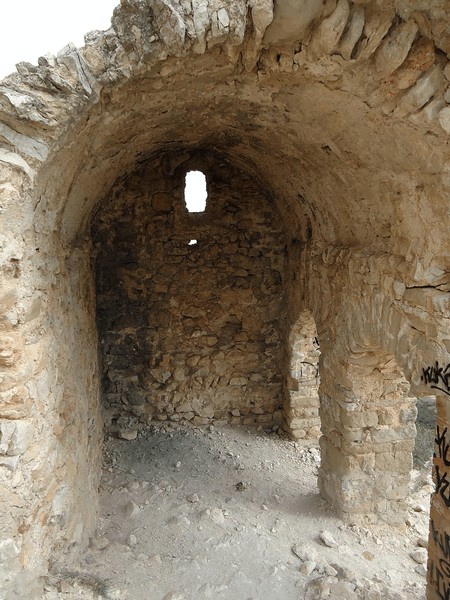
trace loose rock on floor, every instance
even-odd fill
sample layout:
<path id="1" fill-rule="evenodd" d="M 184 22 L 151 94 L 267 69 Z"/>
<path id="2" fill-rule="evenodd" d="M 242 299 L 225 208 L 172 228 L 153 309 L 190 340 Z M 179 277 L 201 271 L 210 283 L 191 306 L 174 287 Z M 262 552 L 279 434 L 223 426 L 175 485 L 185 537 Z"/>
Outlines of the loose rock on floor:
<path id="1" fill-rule="evenodd" d="M 408 600 L 425 598 L 425 579 L 423 570 L 418 570 L 427 551 L 419 546 L 420 541 L 427 538 L 428 512 L 416 512 L 413 506 L 430 494 L 429 469 L 414 471 L 409 516 L 410 526 L 402 529 L 385 526 L 366 528 L 344 524 L 318 495 L 315 473 L 318 465 L 318 453 L 276 436 L 241 428 L 203 429 L 168 425 L 148 428 L 132 442 L 110 437 L 106 445 L 107 462 L 102 482 L 102 514 L 98 531 L 77 571 L 78 577 L 62 579 L 64 586 L 49 585 L 44 600 L 113 598 L 123 600 L 198 600 L 210 598 L 228 600 L 296 600 L 300 599 L 369 600 Z"/>

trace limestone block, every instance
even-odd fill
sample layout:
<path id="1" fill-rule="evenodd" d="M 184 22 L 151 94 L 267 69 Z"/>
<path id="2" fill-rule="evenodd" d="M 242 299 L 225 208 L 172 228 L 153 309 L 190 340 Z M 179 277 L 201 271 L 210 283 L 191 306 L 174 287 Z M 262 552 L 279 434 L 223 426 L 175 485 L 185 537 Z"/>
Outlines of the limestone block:
<path id="1" fill-rule="evenodd" d="M 400 413 L 400 422 L 402 423 L 406 423 L 411 422 L 415 423 L 417 418 L 418 410 L 416 406 L 414 404 L 414 406 L 403 408 Z"/>
<path id="2" fill-rule="evenodd" d="M 414 20 L 410 20 L 399 25 L 385 37 L 378 49 L 375 56 L 375 66 L 377 70 L 381 75 L 385 76 L 394 72 L 405 60 L 410 50 L 418 31 L 418 26 Z"/>
<path id="3" fill-rule="evenodd" d="M 309 428 L 316 427 L 320 425 L 320 419 L 316 418 L 317 419 L 305 419 L 298 417 L 300 418 L 294 418 L 289 421 L 289 426 L 293 429 L 304 429 Z"/>
<path id="4" fill-rule="evenodd" d="M 294 440 L 301 440 L 306 438 L 307 436 L 307 431 L 303 429 L 292 429 L 289 425 L 285 424 L 283 426 L 283 430 L 287 432 Z"/>
<path id="5" fill-rule="evenodd" d="M 59 53 L 58 51 L 57 60 L 58 64 L 64 64 L 66 68 L 70 71 L 73 77 L 80 82 L 86 94 L 91 95 L 93 92 L 98 90 L 99 86 L 95 78 L 90 71 L 88 66 L 83 57 L 78 51 L 76 47 L 72 44 L 68 44 Z"/>
<path id="6" fill-rule="evenodd" d="M 206 405 L 199 399 L 195 399 L 191 402 L 192 410 L 193 412 L 200 417 L 210 419 L 214 417 L 214 407 L 210 405 Z"/>
<path id="7" fill-rule="evenodd" d="M 368 410 L 364 411 L 349 411 L 344 409 L 346 408 L 341 407 L 340 417 L 340 421 L 344 427 L 360 428 L 365 427 L 372 427 L 378 424 L 378 415 L 376 411 L 372 411 Z"/>
<path id="8" fill-rule="evenodd" d="M 444 108 L 440 111 L 438 116 L 439 122 L 443 130 L 448 134 L 450 134 L 450 106 Z"/>
<path id="9" fill-rule="evenodd" d="M 11 471 L 15 471 L 17 469 L 19 462 L 19 456 L 1 456 L 0 454 L 0 466 L 2 466 Z"/>
<path id="10" fill-rule="evenodd" d="M 384 10 L 375 10 L 372 6 L 367 8 L 364 29 L 364 38 L 359 45 L 356 57 L 357 60 L 364 60 L 368 58 L 374 53 L 389 30 L 391 26 L 392 22 L 395 17 L 395 12 L 392 8 L 388 7 Z"/>
<path id="11" fill-rule="evenodd" d="M 32 95 L 31 91 L 27 93 L 3 86 L 0 89 L 0 98 L 5 98 L 8 103 L 13 109 L 16 115 L 21 119 L 41 125 L 53 127 L 58 123 L 54 118 L 51 111 L 39 96 Z"/>
<path id="12" fill-rule="evenodd" d="M 32 403 L 29 391 L 26 387 L 18 388 L 13 387 L 13 388 L 2 393 L 2 403 L 0 407 L 0 419 L 20 419 L 26 417 L 29 413 Z"/>
<path id="13" fill-rule="evenodd" d="M 339 43 L 338 50 L 342 57 L 346 60 L 350 60 L 353 51 L 363 32 L 365 20 L 365 10 L 363 5 L 354 5 L 352 8 L 350 17 L 345 31 Z"/>
<path id="14" fill-rule="evenodd" d="M 412 466 L 412 452 L 395 452 L 395 454 L 390 452 L 378 453 L 375 454 L 375 468 L 380 471 L 393 472 L 403 474 L 409 476 Z"/>
<path id="15" fill-rule="evenodd" d="M 8 456 L 17 456 L 23 453 L 28 447 L 31 442 L 33 435 L 33 427 L 31 422 L 23 420 L 14 421 L 6 420 L 2 420 L 0 423 L 0 454 Z"/>
<path id="16" fill-rule="evenodd" d="M 12 367 L 20 361 L 23 351 L 24 342 L 20 335 L 16 333 L 4 331 L 0 331 L 0 367 Z"/>
<path id="17" fill-rule="evenodd" d="M 272 44 L 287 43 L 303 39 L 313 21 L 321 15 L 323 8 L 323 2 L 320 0 L 275 0 L 274 5 L 274 14 L 273 21 L 267 28 L 263 41 L 267 44 Z"/>
<path id="18" fill-rule="evenodd" d="M 174 52 L 179 51 L 183 46 L 186 33 L 186 26 L 180 12 L 178 12 L 177 7 L 166 0 L 156 0 L 154 3 L 153 8 L 158 26 L 159 34 L 167 47 Z"/>
<path id="19" fill-rule="evenodd" d="M 392 427 L 380 427 L 382 426 L 374 427 L 371 431 L 372 439 L 374 444 L 399 441 L 400 440 L 414 440 L 416 433 L 415 423 L 409 423 L 400 428 Z"/>
<path id="20" fill-rule="evenodd" d="M 439 88 L 443 77 L 441 68 L 439 65 L 435 65 L 429 69 L 419 78 L 417 82 L 403 97 L 399 103 L 395 111 L 395 116 L 403 116 L 416 111 L 429 101 Z"/>
<path id="21" fill-rule="evenodd" d="M 29 178 L 32 182 L 35 179 L 36 172 L 25 159 L 23 159 L 21 155 L 17 153 L 9 151 L 3 148 L 0 148 L 0 163 L 4 163 L 20 170 L 24 172 Z"/>
<path id="22" fill-rule="evenodd" d="M 397 89 L 404 90 L 412 86 L 417 80 L 420 75 L 433 66 L 436 58 L 434 45 L 431 39 L 422 37 L 414 43 L 406 59 L 399 69 L 395 73 L 392 78 L 392 85 L 395 85 Z"/>
<path id="23" fill-rule="evenodd" d="M 14 578 L 14 576 L 20 567 L 19 558 L 19 549 L 16 545 L 13 539 L 4 539 L 0 541 L 0 589 L 8 589 L 9 585 Z"/>
<path id="24" fill-rule="evenodd" d="M 24 153 L 30 157 L 43 162 L 48 156 L 48 146 L 44 141 L 26 136 L 18 132 L 4 124 L 0 122 L 0 136 L 15 146 L 20 153 Z"/>
<path id="25" fill-rule="evenodd" d="M 350 12 L 349 4 L 347 0 L 338 0 L 337 6 L 331 15 L 323 20 L 313 34 L 308 47 L 308 55 L 310 59 L 316 59 L 335 50 L 347 23 Z"/>

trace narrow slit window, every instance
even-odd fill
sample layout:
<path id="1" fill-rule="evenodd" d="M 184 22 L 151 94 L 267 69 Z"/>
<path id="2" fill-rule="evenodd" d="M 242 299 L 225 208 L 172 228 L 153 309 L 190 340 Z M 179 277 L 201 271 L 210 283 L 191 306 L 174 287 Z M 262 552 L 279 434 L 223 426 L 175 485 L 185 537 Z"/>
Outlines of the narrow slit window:
<path id="1" fill-rule="evenodd" d="M 188 212 L 193 213 L 200 213 L 204 212 L 206 208 L 207 195 L 206 176 L 200 171 L 190 171 L 186 174 L 185 183 L 185 202 Z"/>

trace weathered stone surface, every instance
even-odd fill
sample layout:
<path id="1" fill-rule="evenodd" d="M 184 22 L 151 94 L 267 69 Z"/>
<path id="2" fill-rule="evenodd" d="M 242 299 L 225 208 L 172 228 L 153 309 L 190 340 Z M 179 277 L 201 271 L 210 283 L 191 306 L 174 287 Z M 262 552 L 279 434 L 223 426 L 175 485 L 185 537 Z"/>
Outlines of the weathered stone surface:
<path id="1" fill-rule="evenodd" d="M 365 9 L 363 5 L 356 4 L 352 8 L 349 20 L 348 21 L 346 29 L 340 40 L 338 50 L 339 52 L 345 60 L 350 60 L 353 52 L 364 30 L 365 16 Z"/>
<path id="2" fill-rule="evenodd" d="M 277 0 L 274 4 L 240 0 L 181 2 L 128 0 L 115 9 L 112 29 L 88 35 L 82 51 L 69 45 L 56 57 L 41 57 L 37 66 L 24 62 L 0 86 L 0 174 L 1 402 L 2 431 L 1 484 L 16 481 L 18 498 L 13 518 L 1 510 L 1 527 L 39 573 L 53 554 L 84 545 L 94 529 L 101 448 L 96 303 L 105 360 L 101 369 L 114 415 L 127 413 L 124 429 L 153 418 L 169 423 L 182 415 L 197 425 L 218 416 L 262 426 L 270 414 L 278 425 L 283 404 L 284 426 L 303 440 L 322 430 L 320 488 L 344 517 L 402 523 L 414 431 L 410 395 L 438 395 L 440 433 L 449 425 L 447 366 L 450 360 L 448 195 L 449 185 L 448 108 L 449 3 L 439 0 L 424 7 L 409 0 L 355 3 Z M 174 179 L 187 158 L 213 156 L 217 169 L 212 188 L 220 203 L 226 197 L 227 211 L 209 214 L 210 226 L 172 209 L 181 192 Z M 309 312 L 320 342 L 320 393 L 292 374 L 292 331 L 301 313 Z M 443 560 L 437 540 L 448 531 L 448 498 L 439 482 L 446 464 L 437 442 L 429 566 Z M 27 590 L 29 575 L 12 556 L 6 590 Z M 102 321 L 103 289 L 113 291 L 121 303 L 112 319 Z M 353 593 L 324 578 L 310 593 Z M 429 600 L 442 596 L 436 567 L 429 575 Z M 195 282 L 196 296 L 184 316 L 182 299 Z M 149 165 L 159 165 L 154 178 L 135 176 Z M 96 217 L 100 235 L 92 242 L 89 226 Z M 95 284 L 91 264 L 105 262 Z M 288 378 L 298 379 L 298 392 L 288 389 Z"/>
<path id="3" fill-rule="evenodd" d="M 418 27 L 415 21 L 411 20 L 405 23 L 402 23 L 386 36 L 377 51 L 375 58 L 375 65 L 379 73 L 385 76 L 386 75 L 394 72 L 397 68 L 401 66 L 407 57 L 418 31 Z"/>
<path id="4" fill-rule="evenodd" d="M 316 59 L 326 54 L 329 54 L 336 49 L 345 27 L 350 13 L 350 9 L 348 0 L 338 0 L 336 7 L 332 14 L 320 22 L 319 26 L 314 32 L 310 43 L 308 47 L 308 53 L 311 59 Z"/>
<path id="5" fill-rule="evenodd" d="M 281 362 L 281 338 L 276 320 L 280 305 L 271 299 L 280 295 L 283 277 L 282 232 L 277 214 L 255 185 L 242 174 L 218 168 L 221 157 L 196 158 L 196 165 L 200 160 L 209 182 L 207 207 L 204 214 L 188 213 L 184 203 L 184 178 L 193 160 L 187 157 L 182 161 L 175 155 L 171 161 L 178 166 L 170 181 L 166 180 L 158 162 L 133 175 L 120 192 L 98 212 L 93 228 L 94 243 L 100 248 L 97 265 L 99 323 L 105 373 L 103 381 L 104 396 L 110 411 L 118 418 L 124 409 L 130 411 L 136 403 L 133 399 L 138 393 L 160 413 L 166 412 L 172 420 L 174 411 L 181 417 L 187 413 L 206 419 L 226 418 L 246 407 L 252 413 L 266 416 L 258 422 L 271 423 L 270 414 L 281 407 L 281 380 L 275 381 L 273 365 Z M 167 289 L 154 290 L 161 281 L 167 281 Z M 145 237 L 149 240 L 143 252 L 139 241 Z M 257 249 L 259 254 L 249 259 L 250 251 Z M 188 245 L 190 237 L 199 241 L 194 245 Z M 137 221 L 128 220 L 131 213 L 136 215 Z M 116 258 L 111 262 L 112 247 Z M 149 192 L 147 182 L 153 182 Z M 221 182 L 227 180 L 226 188 Z"/>

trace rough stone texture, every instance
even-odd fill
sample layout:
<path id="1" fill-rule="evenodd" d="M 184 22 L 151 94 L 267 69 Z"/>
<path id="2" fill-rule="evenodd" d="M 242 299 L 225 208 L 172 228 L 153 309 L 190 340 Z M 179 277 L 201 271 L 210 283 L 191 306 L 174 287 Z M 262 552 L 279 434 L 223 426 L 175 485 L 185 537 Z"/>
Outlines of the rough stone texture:
<path id="1" fill-rule="evenodd" d="M 161 161 L 140 170 L 115 189 L 113 195 L 105 199 L 96 215 L 91 234 L 97 251 L 96 267 L 98 324 L 102 355 L 104 395 L 109 421 L 132 414 L 145 423 L 152 419 L 191 420 L 197 424 L 207 424 L 215 418 L 236 423 L 273 425 L 282 405 L 282 345 L 280 321 L 282 289 L 285 266 L 285 240 L 278 212 L 251 178 L 234 170 L 222 157 L 212 155 L 189 158 L 176 156 L 165 160 L 163 173 Z M 188 213 L 184 201 L 184 177 L 194 164 L 206 173 L 208 186 L 207 206 L 204 213 Z"/>
<path id="2" fill-rule="evenodd" d="M 153 157 L 199 150 L 224 156 L 235 169 L 245 172 L 277 209 L 285 232 L 287 268 L 281 301 L 283 356 L 278 372 L 287 380 L 289 373 L 289 334 L 303 311 L 312 313 L 320 343 L 321 489 L 342 514 L 400 521 L 414 428 L 411 395 L 438 395 L 440 432 L 448 426 L 450 339 L 448 203 L 450 180 L 448 137 L 449 5 L 443 0 L 427 3 L 416 0 L 348 2 L 254 2 L 250 0 L 149 1 L 126 0 L 116 8 L 109 31 L 88 33 L 84 49 L 67 46 L 58 55 L 41 57 L 37 66 L 25 63 L 0 83 L 0 276 L 1 408 L 2 428 L 0 477 L 1 493 L 1 530 L 6 549 L 1 574 L 7 599 L 48 567 L 51 554 L 81 547 L 94 526 L 101 445 L 101 428 L 90 223 L 94 209 L 130 174 Z M 432 503 L 433 522 L 428 597 L 433 600 L 447 593 L 436 569 L 449 557 L 439 555 L 448 527 L 446 459 L 435 466 L 436 490 Z"/>
<path id="3" fill-rule="evenodd" d="M 309 444 L 318 439 L 320 434 L 319 399 L 319 365 L 320 347 L 313 317 L 310 312 L 305 312 L 300 317 L 292 329 L 290 335 L 290 348 L 291 352 L 290 361 L 290 375 L 287 380 L 287 391 L 284 404 L 284 428 L 292 438 Z"/>

